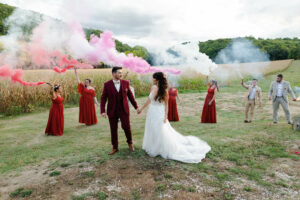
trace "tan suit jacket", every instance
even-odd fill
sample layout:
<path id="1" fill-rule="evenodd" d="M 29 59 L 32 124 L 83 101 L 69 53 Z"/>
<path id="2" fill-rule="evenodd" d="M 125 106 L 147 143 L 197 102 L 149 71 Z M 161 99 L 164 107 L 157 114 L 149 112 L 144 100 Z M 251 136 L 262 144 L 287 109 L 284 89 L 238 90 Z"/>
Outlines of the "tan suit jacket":
<path id="1" fill-rule="evenodd" d="M 260 87 L 258 86 L 256 86 L 256 91 L 254 101 L 256 105 L 256 102 L 259 102 L 260 105 L 262 102 L 262 91 Z M 248 91 L 248 92 L 246 96 L 246 101 L 250 100 L 249 99 L 249 97 L 253 87 L 253 85 L 246 85 L 244 82 L 243 87 L 249 90 Z"/>
<path id="2" fill-rule="evenodd" d="M 290 86 L 290 83 L 286 81 L 282 81 L 283 87 L 283 96 L 282 96 L 285 101 L 288 102 L 288 93 L 290 93 L 292 97 L 292 98 L 296 98 L 294 93 Z M 270 88 L 268 96 L 271 97 L 272 97 L 273 101 L 275 101 L 277 96 L 277 91 L 278 83 L 279 82 L 276 81 L 272 82 Z"/>

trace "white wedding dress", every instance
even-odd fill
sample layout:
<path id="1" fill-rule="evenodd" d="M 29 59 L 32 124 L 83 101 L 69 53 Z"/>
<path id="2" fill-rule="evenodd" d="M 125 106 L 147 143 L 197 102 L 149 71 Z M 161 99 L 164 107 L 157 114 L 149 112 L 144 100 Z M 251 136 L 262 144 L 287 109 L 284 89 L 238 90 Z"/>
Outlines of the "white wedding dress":
<path id="1" fill-rule="evenodd" d="M 212 148 L 205 142 L 194 136 L 184 136 L 179 133 L 174 129 L 173 129 L 168 121 L 164 124 L 165 112 L 165 104 L 154 100 L 153 95 L 151 91 L 149 97 L 151 101 L 148 111 L 146 119 L 145 131 L 144 135 L 143 144 L 143 148 L 152 158 L 159 155 L 166 159 L 170 159 L 179 161 L 187 163 L 199 163 Z"/>

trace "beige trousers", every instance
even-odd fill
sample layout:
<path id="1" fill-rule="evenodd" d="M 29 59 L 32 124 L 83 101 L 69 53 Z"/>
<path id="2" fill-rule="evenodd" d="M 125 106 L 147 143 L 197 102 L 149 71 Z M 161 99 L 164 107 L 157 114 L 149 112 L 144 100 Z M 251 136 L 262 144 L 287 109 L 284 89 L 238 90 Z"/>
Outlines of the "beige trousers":
<path id="1" fill-rule="evenodd" d="M 291 118 L 289 108 L 288 102 L 283 99 L 285 98 L 280 97 L 276 97 L 276 98 L 273 102 L 273 121 L 276 122 L 277 122 L 278 118 L 278 115 L 279 105 L 281 105 L 285 113 L 286 119 L 289 121 L 287 122 L 291 122 Z"/>
<path id="2" fill-rule="evenodd" d="M 255 100 L 247 100 L 246 104 L 245 115 L 245 120 L 250 121 L 254 120 L 253 119 L 255 106 Z M 248 118 L 248 115 L 250 109 L 250 118 Z"/>

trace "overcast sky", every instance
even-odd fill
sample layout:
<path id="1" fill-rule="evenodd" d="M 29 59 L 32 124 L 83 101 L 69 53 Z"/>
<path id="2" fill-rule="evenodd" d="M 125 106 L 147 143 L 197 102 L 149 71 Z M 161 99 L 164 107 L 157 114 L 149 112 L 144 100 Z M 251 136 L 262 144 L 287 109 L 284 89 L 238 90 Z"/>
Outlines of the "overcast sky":
<path id="1" fill-rule="evenodd" d="M 191 0 L 0 0 L 0 2 L 26 9 L 37 11 L 56 18 L 65 19 L 74 16 L 79 20 L 82 25 L 103 30 L 111 30 L 118 39 L 131 45 L 136 44 L 147 45 L 174 44 L 185 41 L 204 41 L 210 39 L 244 36 L 267 37 L 271 38 L 280 37 L 300 37 L 300 0 Z"/>

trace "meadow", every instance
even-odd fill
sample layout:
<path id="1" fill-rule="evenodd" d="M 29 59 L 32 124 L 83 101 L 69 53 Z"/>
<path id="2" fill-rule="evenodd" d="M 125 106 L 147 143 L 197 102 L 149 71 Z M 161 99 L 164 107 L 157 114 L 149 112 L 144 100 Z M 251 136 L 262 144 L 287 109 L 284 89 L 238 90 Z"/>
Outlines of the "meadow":
<path id="1" fill-rule="evenodd" d="M 61 137 L 50 137 L 44 135 L 48 114 L 48 110 L 1 118 L 0 127 L 0 199 L 70 199 L 74 200 L 93 199 L 241 199 L 299 199 L 300 181 L 300 172 L 299 168 L 300 158 L 297 152 L 300 146 L 300 133 L 293 131 L 291 126 L 287 124 L 281 108 L 277 126 L 272 124 L 272 107 L 271 102 L 267 100 L 267 91 L 271 82 L 277 76 L 274 72 L 267 75 L 259 83 L 263 90 L 263 107 L 256 109 L 255 120 L 250 124 L 243 124 L 245 89 L 241 87 L 240 80 L 232 80 L 221 86 L 217 99 L 218 124 L 200 124 L 200 118 L 203 104 L 206 93 L 204 89 L 195 88 L 199 83 L 204 84 L 203 77 L 196 81 L 187 81 L 179 87 L 187 86 L 180 89 L 182 102 L 179 107 L 180 122 L 172 123 L 173 127 L 184 135 L 194 135 L 208 142 L 212 149 L 200 164 L 186 164 L 170 160 L 166 160 L 159 157 L 151 158 L 141 149 L 146 112 L 139 116 L 131 108 L 131 121 L 134 143 L 137 151 L 129 153 L 123 131 L 119 129 L 120 152 L 113 156 L 106 155 L 111 149 L 109 127 L 108 121 L 100 117 L 99 109 L 96 111 L 100 121 L 96 126 L 87 126 L 78 124 L 78 109 L 76 100 L 65 108 L 65 134 Z M 300 61 L 293 61 L 283 72 L 285 79 L 291 82 L 292 86 L 300 86 Z M 63 76 L 53 75 L 71 86 L 76 96 L 76 82 L 72 73 Z M 145 103 L 149 85 L 144 85 L 141 90 L 137 99 L 139 105 Z M 300 102 L 290 102 L 290 109 L 293 116 L 300 116 Z M 139 88 L 137 83 L 139 78 L 132 76 L 134 88 Z M 87 76 L 97 76 L 97 73 L 92 73 Z M 45 88 L 45 96 L 49 90 Z M 83 71 L 80 78 L 84 78 Z M 63 89 L 68 91 L 68 87 Z M 42 73 L 38 71 L 33 73 Z"/>

